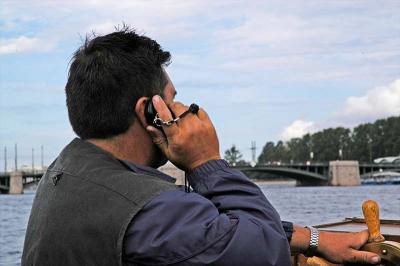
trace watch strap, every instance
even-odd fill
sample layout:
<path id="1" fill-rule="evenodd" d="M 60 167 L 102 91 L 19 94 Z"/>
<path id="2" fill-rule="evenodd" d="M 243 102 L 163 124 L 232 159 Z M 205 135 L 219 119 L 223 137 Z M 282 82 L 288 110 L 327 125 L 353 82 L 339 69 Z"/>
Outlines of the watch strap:
<path id="1" fill-rule="evenodd" d="M 310 226 L 305 227 L 308 228 L 310 231 L 310 239 L 309 246 L 305 253 L 305 254 L 307 257 L 311 257 L 315 255 L 317 251 L 319 242 L 319 233 L 318 229 L 315 228 Z"/>

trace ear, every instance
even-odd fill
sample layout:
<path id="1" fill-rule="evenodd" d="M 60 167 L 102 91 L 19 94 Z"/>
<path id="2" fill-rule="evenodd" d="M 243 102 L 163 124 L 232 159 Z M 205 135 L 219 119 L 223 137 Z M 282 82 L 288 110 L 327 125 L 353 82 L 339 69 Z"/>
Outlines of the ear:
<path id="1" fill-rule="evenodd" d="M 145 129 L 148 125 L 148 124 L 145 117 L 145 107 L 147 102 L 151 100 L 151 98 L 147 97 L 141 97 L 137 102 L 135 108 L 135 110 L 136 116 L 138 120 L 142 125 Z"/>

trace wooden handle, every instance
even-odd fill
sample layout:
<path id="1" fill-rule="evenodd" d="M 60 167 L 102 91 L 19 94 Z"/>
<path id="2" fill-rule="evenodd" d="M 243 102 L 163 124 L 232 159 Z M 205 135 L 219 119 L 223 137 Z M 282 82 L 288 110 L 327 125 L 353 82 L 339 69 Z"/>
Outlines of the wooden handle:
<path id="1" fill-rule="evenodd" d="M 385 238 L 381 235 L 380 230 L 379 210 L 379 206 L 378 205 L 375 201 L 371 200 L 368 200 L 363 203 L 362 208 L 364 216 L 369 232 L 369 237 L 368 242 L 381 242 L 385 240 Z"/>
<path id="2" fill-rule="evenodd" d="M 333 264 L 331 264 L 325 260 L 319 257 L 314 257 L 316 256 L 307 258 L 306 265 L 309 266 L 329 266 Z"/>

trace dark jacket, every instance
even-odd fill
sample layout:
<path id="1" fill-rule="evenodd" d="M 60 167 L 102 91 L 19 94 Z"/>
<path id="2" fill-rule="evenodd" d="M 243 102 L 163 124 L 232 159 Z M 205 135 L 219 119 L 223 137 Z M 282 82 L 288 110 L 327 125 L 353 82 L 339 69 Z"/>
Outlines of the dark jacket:
<path id="1" fill-rule="evenodd" d="M 292 234 L 293 226 L 288 222 L 281 222 L 279 215 L 269 202 L 259 187 L 250 180 L 239 170 L 230 168 L 228 163 L 223 160 L 213 160 L 205 163 L 186 175 L 194 191 L 190 193 L 185 192 L 183 188 L 164 192 L 153 199 L 135 216 L 125 234 L 124 249 L 124 261 L 129 265 L 164 266 L 168 265 L 181 266 L 202 266 L 206 265 L 221 266 L 291 266 L 289 243 Z M 133 163 L 126 162 L 127 166 L 137 173 L 156 176 L 167 181 L 172 178 L 154 169 Z"/>
<path id="2" fill-rule="evenodd" d="M 175 189 L 175 186 L 156 177 L 135 173 L 111 155 L 88 142 L 75 138 L 61 153 L 54 163 L 50 166 L 40 182 L 32 208 L 26 235 L 22 259 L 22 265 L 59 265 L 122 265 L 123 239 L 127 228 L 132 219 L 145 204 L 162 192 Z"/>

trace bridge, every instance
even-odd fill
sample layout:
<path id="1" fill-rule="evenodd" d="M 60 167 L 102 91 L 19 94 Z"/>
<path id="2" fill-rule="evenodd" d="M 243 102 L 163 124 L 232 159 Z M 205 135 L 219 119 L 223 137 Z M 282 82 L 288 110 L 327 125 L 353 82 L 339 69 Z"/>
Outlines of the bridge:
<path id="1" fill-rule="evenodd" d="M 240 166 L 236 168 L 244 172 L 249 178 L 254 179 L 266 180 L 271 179 L 271 173 L 273 176 L 286 177 L 296 180 L 299 185 L 327 185 L 332 184 L 332 176 L 333 172 L 332 165 L 340 165 L 338 166 L 343 168 L 340 163 L 347 161 L 336 161 L 338 162 L 302 164 L 291 164 L 269 165 L 257 165 L 253 167 L 247 166 Z M 358 164 L 358 162 L 353 166 L 353 170 L 345 169 L 345 173 L 337 173 L 340 175 L 347 175 L 349 176 L 354 175 L 363 177 L 382 171 L 389 171 L 400 172 L 400 164 L 382 164 L 362 163 Z M 348 164 L 344 168 L 349 168 Z M 345 176 L 341 177 L 342 178 L 348 178 Z"/>
<path id="2" fill-rule="evenodd" d="M 235 167 L 245 173 L 250 179 L 266 180 L 271 179 L 271 174 L 275 177 L 284 177 L 293 179 L 297 181 L 298 185 L 358 185 L 361 177 L 371 175 L 378 172 L 385 171 L 389 171 L 400 172 L 400 164 L 385 164 L 359 163 L 356 161 L 333 161 L 335 162 L 323 163 L 297 164 L 263 165 L 257 165 L 253 167 L 249 166 L 243 166 Z M 28 187 L 38 182 L 44 173 L 44 171 L 36 171 L 32 172 L 26 171 L 21 172 L 14 172 L 0 173 L 0 193 L 21 194 L 24 188 Z"/>
<path id="3" fill-rule="evenodd" d="M 45 171 L 20 171 L 18 172 L 4 172 L 0 173 L 0 193 L 19 194 L 23 194 L 23 189 L 33 185 L 37 183 L 43 175 Z"/>
<path id="4" fill-rule="evenodd" d="M 257 165 L 253 167 L 236 167 L 247 175 L 251 179 L 262 180 L 266 180 L 271 179 L 271 174 L 274 176 L 290 178 L 296 180 L 298 184 L 305 185 L 328 185 L 329 181 L 328 173 L 329 167 L 318 166 L 310 165 L 309 167 L 305 167 L 302 165 Z"/>

